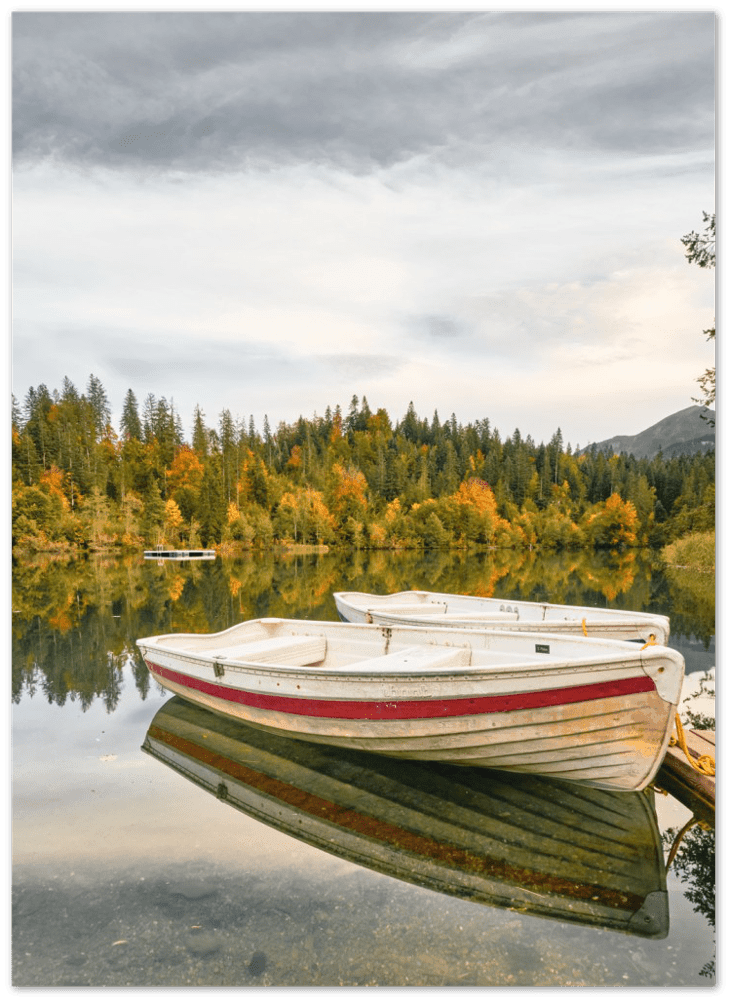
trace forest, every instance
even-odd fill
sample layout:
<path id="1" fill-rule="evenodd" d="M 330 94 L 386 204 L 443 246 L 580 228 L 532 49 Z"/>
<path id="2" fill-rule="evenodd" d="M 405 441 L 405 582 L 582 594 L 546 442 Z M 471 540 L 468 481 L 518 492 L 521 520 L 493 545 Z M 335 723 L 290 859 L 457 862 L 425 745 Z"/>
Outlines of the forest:
<path id="1" fill-rule="evenodd" d="M 454 549 L 490 547 L 520 549 L 586 549 L 661 548 L 692 533 L 715 530 L 715 452 L 647 460 L 590 449 L 574 452 L 557 428 L 548 443 L 538 443 L 516 430 L 504 440 L 486 418 L 462 425 L 453 413 L 448 419 L 418 417 L 412 403 L 395 423 L 384 408 L 372 413 L 366 399 L 353 396 L 346 414 L 340 407 L 272 429 L 266 416 L 261 429 L 223 409 L 213 426 L 197 406 L 188 439 L 172 402 L 149 393 L 140 405 L 131 388 L 125 395 L 118 431 L 112 426 L 110 402 L 101 381 L 92 374 L 82 392 L 66 376 L 60 389 L 30 387 L 22 403 L 12 400 L 12 521 L 14 557 L 37 553 L 125 552 L 154 547 L 209 547 L 227 553 L 295 544 L 363 549 Z"/>

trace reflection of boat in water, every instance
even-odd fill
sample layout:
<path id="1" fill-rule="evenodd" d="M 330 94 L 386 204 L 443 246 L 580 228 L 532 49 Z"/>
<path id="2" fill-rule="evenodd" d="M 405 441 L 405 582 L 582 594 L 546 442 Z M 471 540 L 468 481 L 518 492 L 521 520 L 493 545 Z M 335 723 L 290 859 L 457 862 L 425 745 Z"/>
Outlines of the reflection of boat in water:
<path id="1" fill-rule="evenodd" d="M 539 777 L 466 769 L 440 764 L 392 760 L 374 755 L 287 739 L 219 716 L 174 697 L 159 710 L 149 728 L 143 749 L 201 787 L 254 818 L 329 853 L 402 880 L 479 903 L 654 938 L 667 936 L 668 910 L 664 862 L 652 799 L 645 793 L 612 792 Z"/>
<path id="2" fill-rule="evenodd" d="M 499 628 L 515 631 L 545 632 L 645 642 L 652 636 L 660 644 L 666 645 L 670 632 L 670 619 L 661 615 L 617 609 L 565 605 L 422 591 L 406 591 L 385 595 L 357 592 L 338 592 L 333 595 L 339 616 L 346 622 L 362 623 L 464 627 Z"/>
<path id="3" fill-rule="evenodd" d="M 214 560 L 216 557 L 216 550 L 190 549 L 167 549 L 158 548 L 151 550 L 145 550 L 143 554 L 145 559 L 166 560 Z"/>
<path id="4" fill-rule="evenodd" d="M 639 790 L 649 784 L 665 755 L 683 677 L 683 658 L 668 647 L 557 635 L 501 632 L 496 630 L 423 628 L 269 618 L 247 621 L 217 634 L 166 634 L 136 640 L 151 673 L 166 688 L 206 708 L 290 737 L 407 759 L 432 760 L 569 779 L 600 787 Z"/>

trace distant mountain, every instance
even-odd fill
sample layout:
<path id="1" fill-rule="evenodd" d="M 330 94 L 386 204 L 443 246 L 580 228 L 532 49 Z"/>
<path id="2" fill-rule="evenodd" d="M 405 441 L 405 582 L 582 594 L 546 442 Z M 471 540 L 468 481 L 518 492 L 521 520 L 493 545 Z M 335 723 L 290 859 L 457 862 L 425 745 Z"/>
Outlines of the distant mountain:
<path id="1" fill-rule="evenodd" d="M 639 458 L 653 458 L 660 450 L 666 459 L 683 454 L 691 454 L 713 450 L 715 446 L 715 428 L 702 418 L 702 414 L 713 420 L 715 416 L 714 411 L 702 406 L 691 406 L 665 418 L 647 429 L 633 436 L 624 435 L 611 438 L 595 445 L 600 452 L 617 453 L 625 452 Z"/>

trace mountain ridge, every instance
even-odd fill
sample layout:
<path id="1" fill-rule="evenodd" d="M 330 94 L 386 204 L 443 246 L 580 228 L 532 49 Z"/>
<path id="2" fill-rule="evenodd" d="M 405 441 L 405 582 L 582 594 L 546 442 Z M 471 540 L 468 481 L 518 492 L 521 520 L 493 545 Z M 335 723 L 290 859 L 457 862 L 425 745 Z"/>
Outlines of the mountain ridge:
<path id="1" fill-rule="evenodd" d="M 711 451 L 715 446 L 715 428 L 705 417 L 712 421 L 716 418 L 714 411 L 706 407 L 693 405 L 668 416 L 635 435 L 617 435 L 605 440 L 591 444 L 583 452 L 595 448 L 599 451 L 619 454 L 625 452 L 637 458 L 651 459 L 661 452 L 665 458 L 672 458 L 684 454 L 688 455 L 703 451 Z"/>

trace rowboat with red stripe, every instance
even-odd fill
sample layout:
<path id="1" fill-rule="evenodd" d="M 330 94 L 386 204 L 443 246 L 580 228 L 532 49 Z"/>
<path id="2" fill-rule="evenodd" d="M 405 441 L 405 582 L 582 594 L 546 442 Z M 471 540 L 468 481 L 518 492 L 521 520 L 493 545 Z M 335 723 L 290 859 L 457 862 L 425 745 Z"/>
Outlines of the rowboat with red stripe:
<path id="1" fill-rule="evenodd" d="M 214 711 L 281 735 L 394 756 L 549 775 L 602 787 L 638 789 L 648 785 L 664 756 L 683 677 L 683 657 L 667 647 L 554 635 L 498 632 L 479 629 L 434 629 L 259 618 L 214 635 L 166 635 L 137 640 L 149 670 L 163 687 Z"/>

